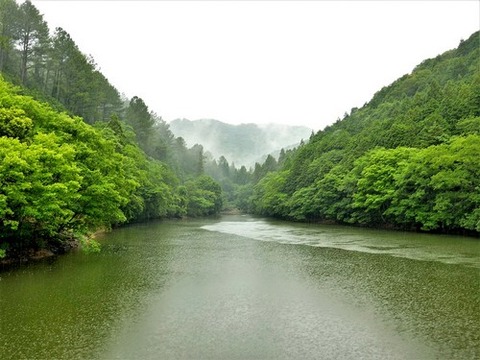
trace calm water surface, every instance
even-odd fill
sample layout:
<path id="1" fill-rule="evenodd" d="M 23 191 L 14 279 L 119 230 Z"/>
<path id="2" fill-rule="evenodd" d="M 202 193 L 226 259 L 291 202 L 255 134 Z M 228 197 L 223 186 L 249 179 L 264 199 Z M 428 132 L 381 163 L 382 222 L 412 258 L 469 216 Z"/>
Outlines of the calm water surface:
<path id="1" fill-rule="evenodd" d="M 480 243 L 478 239 L 369 230 L 346 227 L 294 224 L 242 216 L 226 216 L 219 219 L 159 222 L 125 227 L 102 236 L 103 251 L 99 254 L 88 255 L 78 252 L 47 261 L 0 273 L 0 359 L 480 359 Z"/>

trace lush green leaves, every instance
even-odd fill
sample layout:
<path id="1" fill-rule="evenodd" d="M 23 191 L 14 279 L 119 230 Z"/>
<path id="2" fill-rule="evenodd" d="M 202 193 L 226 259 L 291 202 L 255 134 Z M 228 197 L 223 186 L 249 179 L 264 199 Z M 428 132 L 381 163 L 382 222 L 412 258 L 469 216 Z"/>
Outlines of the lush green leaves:
<path id="1" fill-rule="evenodd" d="M 218 213 L 222 207 L 222 192 L 220 186 L 211 177 L 204 175 L 190 181 L 186 182 L 184 189 L 186 212 L 188 216 L 199 216 L 212 215 Z"/>
<path id="2" fill-rule="evenodd" d="M 176 175 L 164 164 L 148 157 L 136 144 L 120 120 L 114 116 L 107 125 L 95 128 L 87 124 L 79 117 L 70 117 L 32 99 L 18 94 L 17 90 L 0 80 L 0 242 L 1 256 L 30 247 L 41 247 L 71 238 L 75 234 L 87 233 L 99 228 L 104 228 L 130 221 L 177 216 L 200 216 L 218 213 L 222 206 L 221 187 L 210 178 L 203 176 L 192 179 L 182 188 Z"/>
<path id="3" fill-rule="evenodd" d="M 0 70 L 5 78 L 23 88 L 15 88 L 0 79 L 0 257 L 15 249 L 44 246 L 47 242 L 58 242 L 103 227 L 107 228 L 121 223 L 170 216 L 217 214 L 222 205 L 220 189 L 213 181 L 197 177 L 204 174 L 203 146 L 197 144 L 189 150 L 180 139 L 175 139 L 168 126 L 159 116 L 149 110 L 143 100 L 135 96 L 131 100 L 121 99 L 118 92 L 98 69 L 93 59 L 83 54 L 68 33 L 60 27 L 51 36 L 44 18 L 29 0 L 17 5 L 14 0 L 0 0 Z M 29 94 L 50 104 L 40 103 L 23 94 Z M 180 181 L 190 180 L 186 187 L 179 186 Z"/>
<path id="4" fill-rule="evenodd" d="M 29 243 L 36 239 L 46 240 L 57 235 L 67 228 L 74 214 L 73 208 L 80 197 L 78 193 L 82 179 L 79 169 L 74 162 L 74 150 L 72 146 L 60 143 L 55 135 L 38 133 L 33 139 L 32 146 L 18 140 L 0 136 L 0 220 L 1 238 L 6 240 L 14 247 L 16 240 Z"/>
<path id="5" fill-rule="evenodd" d="M 478 46 L 478 32 L 456 49 L 424 62 L 412 72 L 379 91 L 370 102 L 360 109 L 355 108 L 341 120 L 312 136 L 309 142 L 292 153 L 279 172 L 270 173 L 258 182 L 253 195 L 255 212 L 297 220 L 332 220 L 369 226 L 390 226 L 414 229 L 445 231 L 479 231 L 480 163 L 479 133 L 480 125 L 480 50 Z"/>
<path id="6" fill-rule="evenodd" d="M 9 137 L 22 139 L 26 137 L 33 127 L 33 123 L 31 119 L 25 116 L 25 112 L 20 109 L 16 109 L 0 108 L 0 136 L 5 136 Z"/>

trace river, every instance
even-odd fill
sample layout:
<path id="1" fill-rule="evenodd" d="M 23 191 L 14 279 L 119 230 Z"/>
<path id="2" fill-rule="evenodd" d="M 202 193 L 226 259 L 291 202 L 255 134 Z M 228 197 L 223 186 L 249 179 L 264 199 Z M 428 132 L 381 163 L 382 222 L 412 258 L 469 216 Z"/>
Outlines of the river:
<path id="1" fill-rule="evenodd" d="M 480 244 L 479 239 L 362 229 L 342 226 L 297 224 L 238 215 L 215 219 L 166 221 L 128 226 L 100 236 L 102 251 L 98 254 L 85 254 L 79 251 L 0 273 L 0 358 L 5 359 L 480 359 Z"/>

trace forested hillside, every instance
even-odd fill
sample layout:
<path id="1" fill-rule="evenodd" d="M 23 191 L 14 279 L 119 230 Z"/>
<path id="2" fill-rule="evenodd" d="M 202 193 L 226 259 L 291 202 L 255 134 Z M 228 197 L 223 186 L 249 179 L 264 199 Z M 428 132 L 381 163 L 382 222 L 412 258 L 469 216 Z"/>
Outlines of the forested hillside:
<path id="1" fill-rule="evenodd" d="M 421 63 L 414 70 L 378 92 L 366 105 L 359 109 L 355 108 L 341 120 L 314 135 L 309 142 L 291 154 L 278 171 L 268 173 L 255 187 L 251 209 L 259 214 L 304 221 L 334 221 L 371 226 L 380 226 L 437 231 L 480 231 L 480 40 L 478 31 L 455 49 Z"/>
<path id="2" fill-rule="evenodd" d="M 82 53 L 65 29 L 57 28 L 51 35 L 48 25 L 44 20 L 42 15 L 30 1 L 23 2 L 19 5 L 13 0 L 0 0 L 0 69 L 5 79 L 25 88 L 27 92 L 40 99 L 47 100 L 58 109 L 66 110 L 73 114 L 80 116 L 88 123 L 106 119 L 122 108 L 122 102 L 119 93 L 108 81 L 98 69 L 93 58 Z"/>
<path id="3" fill-rule="evenodd" d="M 213 159 L 218 159 L 222 156 L 238 167 L 244 166 L 247 168 L 253 167 L 255 163 L 264 161 L 267 155 L 277 153 L 280 149 L 292 147 L 298 145 L 302 139 L 306 140 L 310 137 L 312 130 L 303 126 L 292 126 L 277 124 L 272 124 L 261 126 L 252 123 L 236 125 L 227 124 L 217 120 L 208 119 L 204 119 L 192 121 L 185 119 L 176 119 L 169 123 L 171 131 L 177 136 L 184 138 L 187 144 L 191 146 L 197 143 L 202 144 L 206 151 L 212 154 Z"/>
<path id="4" fill-rule="evenodd" d="M 0 80 L 0 256 L 13 255 L 26 249 L 61 247 L 64 243 L 96 230 L 127 222 L 154 218 L 208 215 L 218 212 L 221 208 L 221 188 L 210 178 L 201 174 L 183 182 L 166 164 L 147 156 L 135 141 L 135 134 L 123 125 L 115 115 L 107 123 L 98 123 L 95 128 L 87 124 L 79 117 L 71 117 L 64 113 L 58 113 L 46 104 L 40 103 L 29 97 L 19 94 L 20 90 Z"/>
<path id="5" fill-rule="evenodd" d="M 92 57 L 83 54 L 66 30 L 57 27 L 52 33 L 36 7 L 28 0 L 18 4 L 13 0 L 0 0 L 0 72 L 5 80 L 21 87 L 22 94 L 31 96 L 38 100 L 49 103 L 51 107 L 72 116 L 79 116 L 88 124 L 106 123 L 115 117 L 134 134 L 134 140 L 147 155 L 168 164 L 182 180 L 186 180 L 203 172 L 203 148 L 199 145 L 187 148 L 183 139 L 175 137 L 170 130 L 168 124 L 147 105 L 141 98 L 134 96 L 130 99 L 120 96 L 119 92 L 103 75 Z"/>
<path id="6" fill-rule="evenodd" d="M 14 0 L 0 0 L 0 258 L 24 256 L 26 251 L 44 248 L 60 250 L 72 240 L 81 238 L 100 228 L 106 228 L 123 223 L 155 218 L 211 215 L 219 212 L 222 206 L 221 188 L 213 179 L 205 175 L 203 148 L 199 145 L 187 148 L 183 139 L 174 136 L 165 122 L 147 106 L 141 98 L 135 96 L 130 99 L 121 98 L 119 94 L 98 69 L 92 58 L 83 54 L 65 30 L 57 28 L 52 36 L 43 17 L 28 0 L 18 5 Z"/>

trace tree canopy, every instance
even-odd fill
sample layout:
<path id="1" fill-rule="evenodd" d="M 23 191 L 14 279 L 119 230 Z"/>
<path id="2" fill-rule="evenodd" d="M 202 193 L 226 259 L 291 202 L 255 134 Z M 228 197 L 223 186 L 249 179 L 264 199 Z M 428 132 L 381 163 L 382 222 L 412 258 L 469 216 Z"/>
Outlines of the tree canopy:
<path id="1" fill-rule="evenodd" d="M 406 229 L 418 229 L 434 231 L 480 232 L 480 147 L 480 59 L 479 32 L 461 42 L 458 48 L 423 62 L 408 74 L 376 93 L 372 100 L 359 109 L 355 108 L 341 120 L 312 136 L 308 142 L 294 151 L 277 171 L 263 176 L 255 187 L 252 199 L 253 211 L 261 214 L 302 221 L 333 221 L 370 226 L 389 226 Z"/>
<path id="2" fill-rule="evenodd" d="M 180 179 L 167 164 L 146 155 L 132 136 L 128 136 L 129 129 L 115 116 L 108 122 L 94 128 L 80 118 L 57 112 L 48 105 L 21 94 L 21 90 L 10 85 L 0 78 L 0 243 L 1 255 L 18 253 L 28 248 L 39 248 L 67 241 L 81 234 L 86 234 L 99 228 L 106 228 L 126 222 L 165 217 L 208 215 L 218 213 L 221 207 L 221 190 L 213 180 L 205 175 L 191 180 L 183 186 Z"/>

